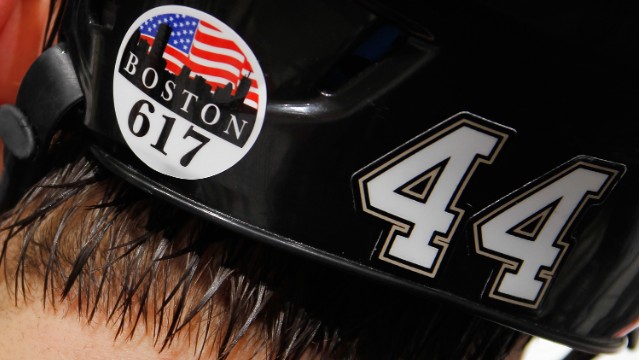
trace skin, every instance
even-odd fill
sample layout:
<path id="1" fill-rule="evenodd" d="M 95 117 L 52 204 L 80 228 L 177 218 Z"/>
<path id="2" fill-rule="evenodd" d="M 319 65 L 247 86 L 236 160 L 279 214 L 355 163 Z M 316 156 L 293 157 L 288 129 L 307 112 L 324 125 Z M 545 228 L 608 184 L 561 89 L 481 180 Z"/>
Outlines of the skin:
<path id="1" fill-rule="evenodd" d="M 72 298 L 56 301 L 55 306 L 48 302 L 44 306 L 42 300 L 43 285 L 40 279 L 28 277 L 27 282 L 26 296 L 14 296 L 14 281 L 12 269 L 5 273 L 4 265 L 0 273 L 0 360 L 111 360 L 115 359 L 128 360 L 194 360 L 198 358 L 189 338 L 180 338 L 160 352 L 158 344 L 154 344 L 152 335 L 142 326 L 138 327 L 132 336 L 124 335 L 117 336 L 117 326 L 108 324 L 105 313 L 97 313 L 91 324 L 87 322 L 86 317 L 78 315 L 77 304 Z M 230 355 L 228 359 L 250 359 L 256 354 L 255 349 L 242 340 Z M 8 258 L 14 260 L 19 252 L 19 243 L 15 242 L 15 246 L 8 246 Z M 205 351 L 200 359 L 216 358 L 215 354 Z M 264 354 L 258 353 L 258 358 L 264 358 Z M 124 329 L 128 335 L 130 329 Z"/>
<path id="2" fill-rule="evenodd" d="M 21 80 L 32 62 L 37 58 L 41 51 L 49 5 L 48 1 L 38 0 L 0 0 L 0 50 L 0 62 L 3 70 L 0 74 L 0 104 L 14 103 Z"/>
<path id="3" fill-rule="evenodd" d="M 25 359 L 58 360 L 66 359 L 70 360 L 79 359 L 93 360 L 104 359 L 128 359 L 133 360 L 176 359 L 181 358 L 177 352 L 164 352 L 160 354 L 154 349 L 149 337 L 140 334 L 128 341 L 113 341 L 113 335 L 110 330 L 97 323 L 87 324 L 81 321 L 73 311 L 68 312 L 60 310 L 43 309 L 41 304 L 33 302 L 16 307 L 4 291 L 0 304 L 0 316 L 3 326 L 0 327 L 0 346 L 3 350 L 0 354 L 0 359 L 13 359 L 18 360 Z"/>
<path id="4" fill-rule="evenodd" d="M 41 298 L 43 290 L 42 283 L 38 280 L 28 281 L 27 298 L 19 296 L 17 301 L 13 293 L 14 282 L 9 271 L 10 279 L 6 279 L 4 271 L 0 270 L 0 360 L 111 360 L 115 359 L 128 360 L 190 360 L 216 358 L 215 354 L 207 351 L 199 358 L 190 343 L 194 339 L 182 338 L 174 342 L 168 347 L 159 352 L 159 345 L 154 344 L 152 335 L 143 328 L 138 328 L 132 337 L 118 336 L 116 326 L 108 325 L 105 314 L 98 314 L 91 323 L 87 323 L 86 317 L 78 316 L 77 304 L 70 300 L 63 300 L 56 303 L 55 307 L 50 304 L 43 306 Z M 264 349 L 256 349 L 244 337 L 229 355 L 228 360 L 236 359 L 265 358 Z M 9 258 L 14 258 L 19 251 L 17 247 L 19 242 L 14 242 L 17 246 L 10 246 L 8 250 Z"/>

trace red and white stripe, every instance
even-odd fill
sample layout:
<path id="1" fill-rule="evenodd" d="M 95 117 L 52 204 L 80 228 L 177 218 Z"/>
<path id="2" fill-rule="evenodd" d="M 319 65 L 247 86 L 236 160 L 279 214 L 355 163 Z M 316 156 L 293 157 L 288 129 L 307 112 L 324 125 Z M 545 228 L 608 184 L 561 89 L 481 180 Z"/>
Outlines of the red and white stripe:
<path id="1" fill-rule="evenodd" d="M 166 70 L 178 75 L 185 64 L 192 70 L 192 76 L 201 75 L 212 88 L 223 87 L 230 82 L 236 89 L 242 76 L 248 74 L 252 81 L 252 85 L 243 103 L 257 110 L 259 99 L 256 79 L 252 78 L 253 72 L 252 67 L 241 50 L 231 38 L 210 24 L 200 20 L 188 55 L 170 44 L 166 47 L 163 57 L 167 62 Z"/>

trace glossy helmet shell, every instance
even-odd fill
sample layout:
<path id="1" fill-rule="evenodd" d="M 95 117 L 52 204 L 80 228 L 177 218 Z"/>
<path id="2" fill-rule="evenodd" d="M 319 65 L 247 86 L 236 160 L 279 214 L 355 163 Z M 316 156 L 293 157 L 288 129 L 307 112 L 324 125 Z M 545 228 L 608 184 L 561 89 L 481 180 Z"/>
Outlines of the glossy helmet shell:
<path id="1" fill-rule="evenodd" d="M 187 1 L 169 5 L 164 1 L 78 1 L 68 3 L 60 40 L 67 47 L 86 102 L 84 124 L 95 136 L 94 155 L 110 170 L 139 187 L 208 220 L 293 253 L 454 304 L 493 321 L 590 352 L 614 351 L 638 323 L 638 122 L 634 73 L 636 59 L 632 9 L 625 2 L 547 6 L 480 2 L 426 5 L 427 12 L 406 1 Z M 171 171 L 150 162 L 130 142 L 147 141 L 142 146 L 162 159 L 174 143 L 192 137 L 189 150 L 205 141 L 221 142 L 223 129 L 241 134 L 240 122 L 232 123 L 226 112 L 226 129 L 206 128 L 216 124 L 206 104 L 198 105 L 195 119 L 185 120 L 189 106 L 217 91 L 187 92 L 177 84 L 178 71 L 162 76 L 169 33 L 143 32 L 145 22 L 168 14 L 186 15 L 222 28 L 253 65 L 249 73 L 260 92 L 252 133 L 239 147 L 244 149 L 231 164 L 205 175 L 183 175 L 177 163 Z M 145 35 L 149 47 L 167 35 L 153 61 L 131 56 Z M 138 82 L 128 105 L 122 105 L 122 77 Z M 172 102 L 161 103 L 170 93 L 151 89 L 171 81 Z M 230 155 L 220 150 L 210 157 L 213 163 Z M 179 133 L 171 119 L 193 133 Z M 186 83 L 198 81 L 194 70 Z M 234 94 L 239 94 L 240 83 L 233 83 Z"/>

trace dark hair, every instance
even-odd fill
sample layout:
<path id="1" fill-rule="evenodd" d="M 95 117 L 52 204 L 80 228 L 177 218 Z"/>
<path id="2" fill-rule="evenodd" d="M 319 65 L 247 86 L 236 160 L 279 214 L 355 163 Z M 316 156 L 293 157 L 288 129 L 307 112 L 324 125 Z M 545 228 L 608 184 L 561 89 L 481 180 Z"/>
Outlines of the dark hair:
<path id="1" fill-rule="evenodd" d="M 117 336 L 130 336 L 141 330 L 151 333 L 159 351 L 186 337 L 198 355 L 214 353 L 220 358 L 228 357 L 242 340 L 241 347 L 251 347 L 273 359 L 319 358 L 340 359 L 358 358 L 369 359 L 457 359 L 502 358 L 523 348 L 529 336 L 470 315 L 436 301 L 430 301 L 398 289 L 376 284 L 367 279 L 324 267 L 230 232 L 156 199 L 110 174 L 94 162 L 80 141 L 86 135 L 58 136 L 52 152 L 52 170 L 23 196 L 19 204 L 2 216 L 3 242 L 0 260 L 16 302 L 22 298 L 27 302 L 30 286 L 40 289 L 42 305 L 54 307 L 71 298 L 77 305 L 77 312 L 88 321 L 105 316 L 108 324 L 116 327 Z"/>

